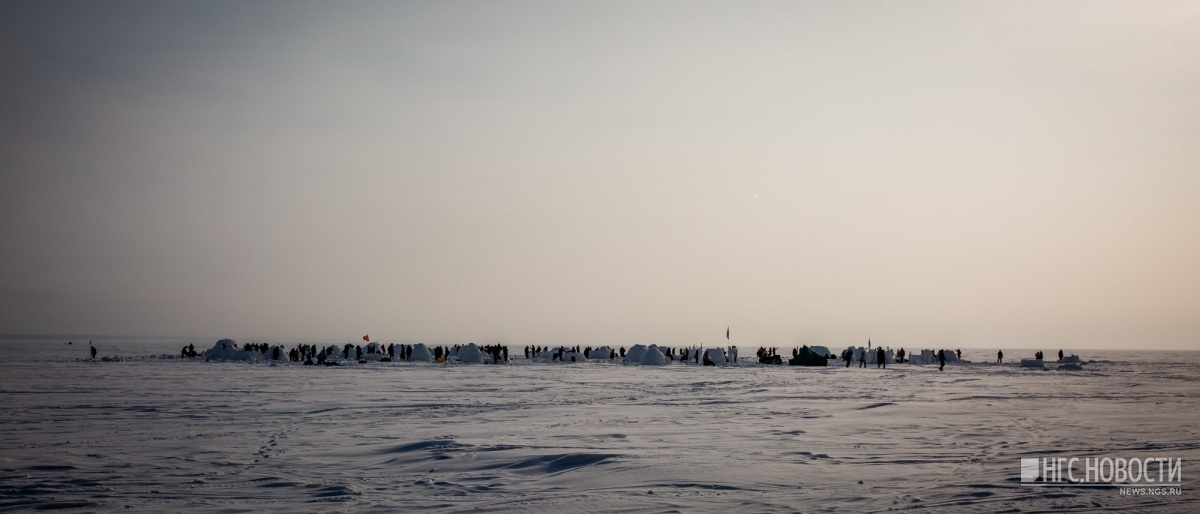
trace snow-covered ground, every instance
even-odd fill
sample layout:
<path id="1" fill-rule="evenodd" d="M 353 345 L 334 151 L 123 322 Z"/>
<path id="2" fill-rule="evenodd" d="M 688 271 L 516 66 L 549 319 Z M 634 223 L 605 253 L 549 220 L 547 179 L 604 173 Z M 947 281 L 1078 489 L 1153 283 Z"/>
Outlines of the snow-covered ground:
<path id="1" fill-rule="evenodd" d="M 749 365 L 754 348 L 741 347 L 742 365 L 709 367 L 690 365 L 643 366 L 604 362 L 554 364 L 523 361 L 521 346 L 512 346 L 512 365 L 481 365 L 381 362 L 328 367 L 281 363 L 209 362 L 178 359 L 180 343 L 104 341 L 96 344 L 103 361 L 87 360 L 87 343 L 0 342 L 0 510 L 59 508 L 156 512 L 439 511 L 643 512 L 868 511 L 1028 512 L 1057 510 L 1194 512 L 1200 510 L 1192 463 L 1200 461 L 1200 352 L 1081 352 L 1083 371 L 1054 370 L 1057 348 L 1046 348 L 1047 370 L 1022 369 L 1018 361 L 1034 352 L 1009 349 L 1004 366 L 993 365 L 993 350 L 963 350 L 966 362 L 945 367 L 892 364 L 885 370 L 832 363 L 828 368 Z M 1020 484 L 1020 457 L 1166 457 L 1183 459 L 1183 495 L 1128 497 L 1115 489 L 1026 487 Z M 210 348 L 212 341 L 195 341 L 197 350 Z"/>

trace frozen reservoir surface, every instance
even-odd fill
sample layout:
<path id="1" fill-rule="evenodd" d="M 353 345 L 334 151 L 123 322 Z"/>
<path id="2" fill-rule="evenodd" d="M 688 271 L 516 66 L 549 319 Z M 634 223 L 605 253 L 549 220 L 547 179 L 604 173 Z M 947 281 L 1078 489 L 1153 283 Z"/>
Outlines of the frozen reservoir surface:
<path id="1" fill-rule="evenodd" d="M 1200 353 L 1080 351 L 1082 370 L 1022 368 L 1018 359 L 1034 352 L 1008 349 L 1004 365 L 993 365 L 994 350 L 963 351 L 967 363 L 924 366 L 891 363 L 887 369 L 848 367 L 836 360 L 825 368 L 757 365 L 744 356 L 738 366 L 628 365 L 603 359 L 573 364 L 530 362 L 518 357 L 509 365 L 376 362 L 329 367 L 284 363 L 209 362 L 177 358 L 183 342 L 96 341 L 102 362 L 87 359 L 87 343 L 0 341 L 0 511 L 32 510 L 152 512 L 475 511 L 566 512 L 895 512 L 1200 511 L 1194 479 L 1200 457 Z M 1021 483 L 1021 457 L 1182 458 L 1181 495 L 1129 496 L 1112 487 L 1033 487 Z M 198 350 L 213 343 L 193 340 Z"/>

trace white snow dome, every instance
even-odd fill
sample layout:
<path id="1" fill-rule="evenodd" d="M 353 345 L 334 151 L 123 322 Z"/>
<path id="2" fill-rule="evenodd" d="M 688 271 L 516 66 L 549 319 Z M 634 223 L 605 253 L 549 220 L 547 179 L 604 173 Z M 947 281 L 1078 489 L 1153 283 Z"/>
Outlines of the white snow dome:
<path id="1" fill-rule="evenodd" d="M 410 361 L 419 362 L 434 362 L 434 356 L 424 343 L 418 343 L 413 346 Z"/>
<path id="2" fill-rule="evenodd" d="M 376 342 L 372 342 L 362 347 L 362 355 L 361 359 L 372 362 L 378 362 L 387 356 L 385 346 Z"/>
<path id="3" fill-rule="evenodd" d="M 923 349 L 919 356 L 910 356 L 909 359 L 911 364 L 921 364 L 921 365 L 937 363 L 938 361 L 935 353 L 931 350 Z"/>
<path id="4" fill-rule="evenodd" d="M 221 339 L 216 342 L 211 349 L 217 351 L 229 349 L 236 349 L 237 344 L 235 340 L 229 339 Z"/>
<path id="5" fill-rule="evenodd" d="M 632 363 L 635 364 L 641 363 L 643 357 L 647 349 L 646 345 L 636 344 L 631 347 L 627 352 L 624 362 L 628 364 Z"/>
<path id="6" fill-rule="evenodd" d="M 274 345 L 264 355 L 265 359 L 273 361 L 291 361 L 287 349 L 281 345 Z M 277 350 L 279 354 L 275 354 Z"/>
<path id="7" fill-rule="evenodd" d="M 646 349 L 640 362 L 643 365 L 665 365 L 671 362 L 655 345 L 652 345 Z"/>
<path id="8" fill-rule="evenodd" d="M 607 346 L 602 346 L 592 350 L 587 357 L 592 360 L 609 360 L 612 354 L 611 348 Z"/>
<path id="9" fill-rule="evenodd" d="M 474 343 L 468 343 L 467 345 L 460 347 L 457 353 L 457 356 L 462 363 L 473 363 L 477 364 L 486 362 L 484 355 Z"/>
<path id="10" fill-rule="evenodd" d="M 258 352 L 247 351 L 235 348 L 236 342 L 230 339 L 223 339 L 216 342 L 212 348 L 204 353 L 205 358 L 212 361 L 253 361 L 262 357 Z"/>
<path id="11" fill-rule="evenodd" d="M 343 354 L 342 347 L 337 345 L 330 345 L 326 350 L 326 360 L 332 361 L 336 361 L 341 360 L 345 357 Z"/>
<path id="12" fill-rule="evenodd" d="M 726 362 L 725 358 L 721 350 L 717 348 L 710 348 L 705 351 L 709 360 L 711 360 L 714 364 L 719 365 L 724 365 Z"/>

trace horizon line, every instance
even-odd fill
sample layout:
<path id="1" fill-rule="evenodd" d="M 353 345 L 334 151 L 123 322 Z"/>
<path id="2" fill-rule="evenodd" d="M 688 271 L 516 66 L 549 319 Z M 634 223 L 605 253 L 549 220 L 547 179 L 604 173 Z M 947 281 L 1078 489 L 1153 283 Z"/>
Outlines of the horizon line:
<path id="1" fill-rule="evenodd" d="M 0 341 L 25 340 L 61 340 L 72 342 L 77 339 L 108 340 L 116 339 L 135 340 L 185 340 L 194 344 L 196 340 L 215 341 L 230 337 L 161 335 L 131 335 L 92 333 L 73 334 L 51 333 L 0 333 Z M 1144 348 L 1136 349 L 1106 346 L 1092 347 L 1079 347 L 1059 346 L 1064 350 L 1095 350 L 1169 352 L 1179 351 L 1200 352 L 1200 348 Z M 580 346 L 600 344 L 612 345 L 613 343 L 530 343 L 493 341 L 476 343 L 481 344 L 568 346 Z M 264 338 L 263 343 L 269 340 L 284 341 L 332 343 L 341 339 L 318 337 L 293 337 Z M 726 341 L 729 343 L 712 346 L 740 346 L 787 347 L 788 344 L 749 343 L 739 344 Z M 1001 349 L 1005 347 L 955 345 L 956 349 L 986 350 Z M 793 347 L 810 346 L 823 346 L 834 348 L 834 344 L 806 343 L 792 343 Z M 1021 349 L 1041 349 L 1041 346 L 1014 345 L 1006 348 Z M 467 344 L 476 341 L 465 341 L 449 343 L 445 342 L 428 341 L 431 344 Z M 636 342 L 616 343 L 614 344 L 659 344 L 651 342 Z M 940 348 L 936 345 L 929 346 L 916 345 L 907 347 Z M 346 338 L 352 341 L 361 339 L 361 336 Z M 682 346 L 693 346 L 698 343 L 689 343 Z M 681 345 L 664 344 L 661 346 L 681 346 Z M 402 339 L 390 342 L 403 343 Z M 368 342 L 384 342 L 378 339 Z M 426 341 L 410 341 L 415 344 Z M 904 348 L 907 346 L 896 346 L 896 348 Z M 260 342 L 251 339 L 251 343 Z M 893 345 L 883 345 L 889 348 Z M 850 345 L 856 347 L 862 345 Z"/>

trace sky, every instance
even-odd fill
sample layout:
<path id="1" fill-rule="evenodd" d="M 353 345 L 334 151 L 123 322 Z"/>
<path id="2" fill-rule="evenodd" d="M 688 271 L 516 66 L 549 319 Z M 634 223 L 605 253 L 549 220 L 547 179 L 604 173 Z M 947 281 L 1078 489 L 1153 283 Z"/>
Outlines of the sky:
<path id="1" fill-rule="evenodd" d="M 477 2 L 3 1 L 0 9 L 0 333 L 223 337 L 263 341 L 354 341 L 538 344 L 725 344 L 726 327 L 738 345 L 875 344 L 910 347 L 1200 349 L 1200 3 L 1183 1 Z"/>

